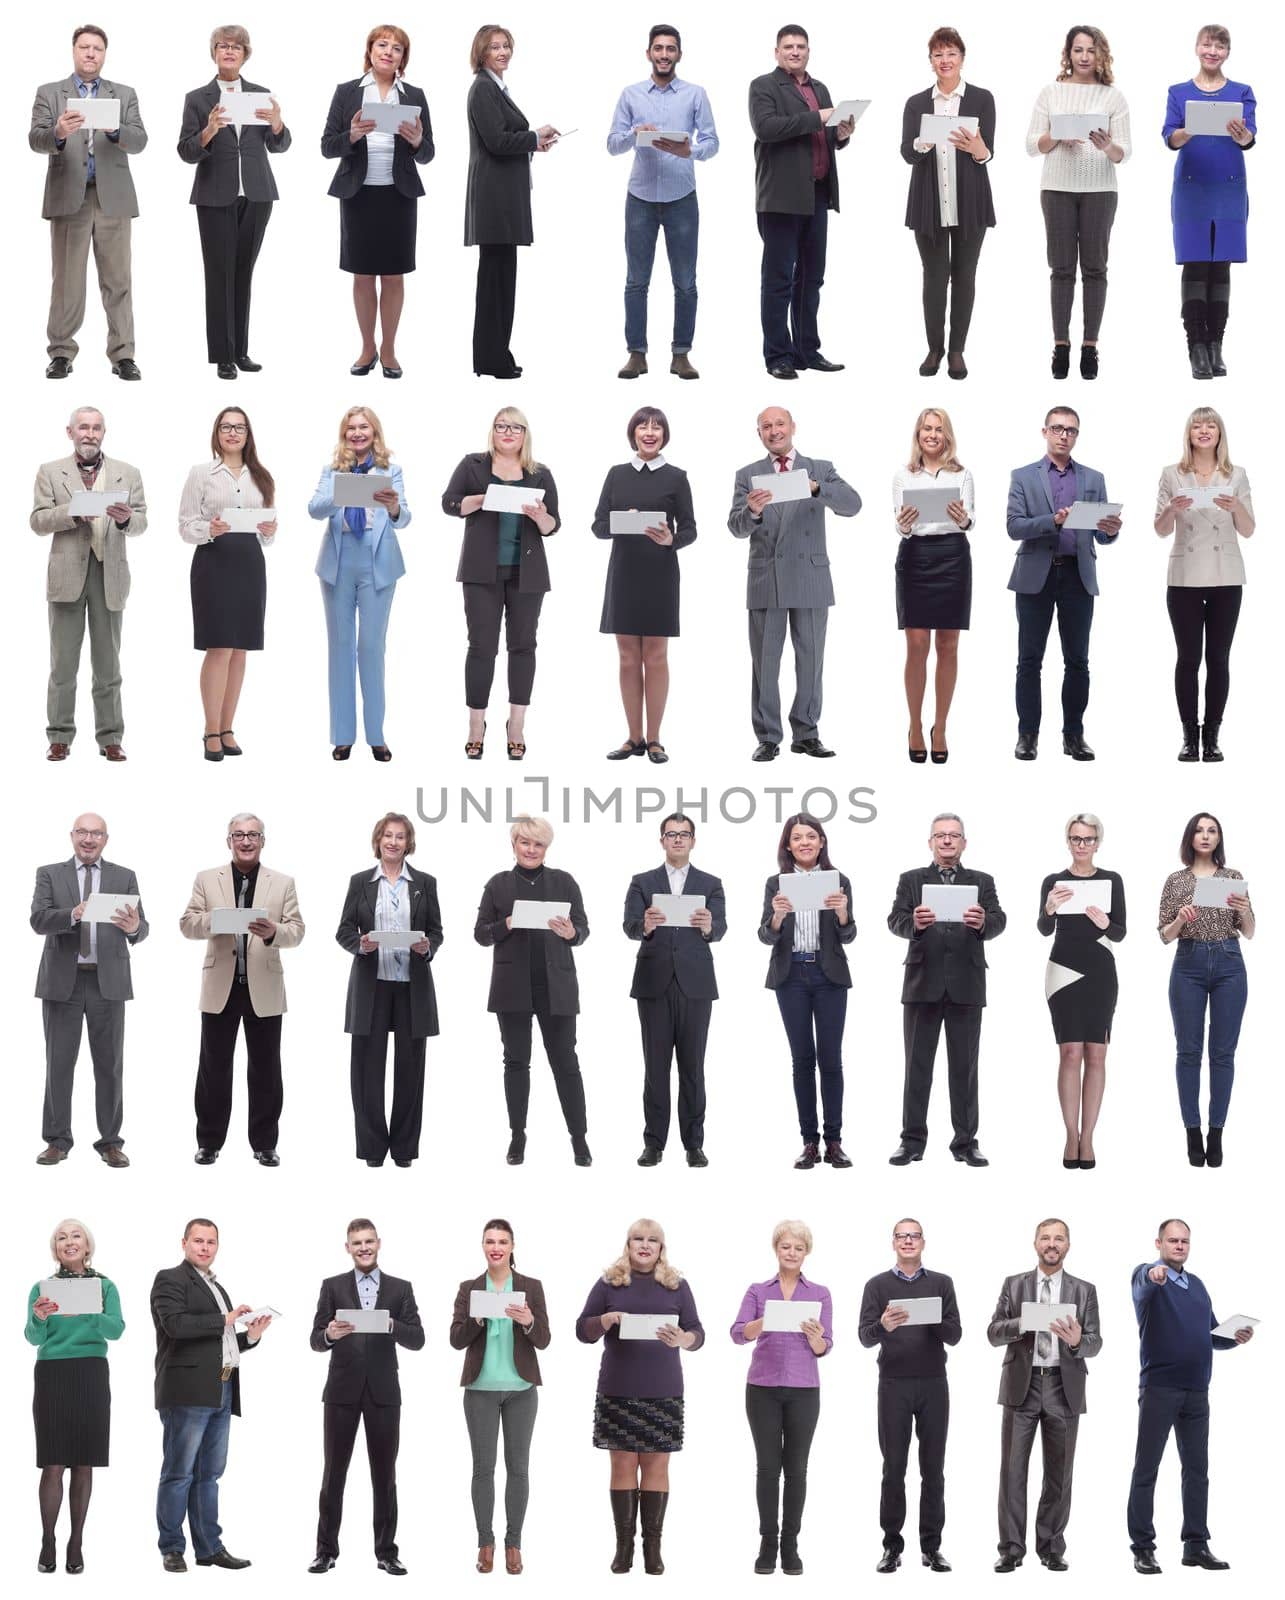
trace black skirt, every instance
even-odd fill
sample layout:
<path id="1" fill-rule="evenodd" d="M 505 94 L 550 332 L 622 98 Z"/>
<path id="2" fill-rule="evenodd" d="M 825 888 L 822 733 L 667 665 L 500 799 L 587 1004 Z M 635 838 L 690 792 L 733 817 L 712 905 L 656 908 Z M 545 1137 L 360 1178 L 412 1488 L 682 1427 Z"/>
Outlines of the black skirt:
<path id="1" fill-rule="evenodd" d="M 635 1453 L 677 1453 L 683 1448 L 683 1397 L 649 1398 L 614 1397 L 599 1394 L 595 1398 L 593 1442 L 595 1448 Z"/>
<path id="2" fill-rule="evenodd" d="M 33 1410 L 38 1466 L 105 1467 L 109 1462 L 110 1396 L 108 1361 L 103 1356 L 37 1361 L 35 1365 Z"/>
<path id="3" fill-rule="evenodd" d="M 400 193 L 394 185 L 363 185 L 354 196 L 340 201 L 341 238 L 340 270 L 362 276 L 399 275 L 415 272 L 416 261 L 417 201 Z"/>
<path id="4" fill-rule="evenodd" d="M 967 536 L 962 531 L 936 535 L 913 535 L 902 537 L 896 560 L 896 602 L 899 629 L 968 629 L 971 609 L 971 555 Z"/>
<path id="5" fill-rule="evenodd" d="M 195 548 L 190 577 L 195 649 L 225 648 L 257 651 L 263 649 L 266 602 L 266 570 L 258 533 L 229 532 Z"/>

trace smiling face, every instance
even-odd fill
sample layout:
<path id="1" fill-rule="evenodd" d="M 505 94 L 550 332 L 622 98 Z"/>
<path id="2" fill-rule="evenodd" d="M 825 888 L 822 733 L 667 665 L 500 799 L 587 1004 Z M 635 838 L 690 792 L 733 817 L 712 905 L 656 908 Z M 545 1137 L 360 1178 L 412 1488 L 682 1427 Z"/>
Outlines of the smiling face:
<path id="1" fill-rule="evenodd" d="M 91 865 L 100 858 L 108 838 L 105 820 L 96 814 L 84 814 L 75 820 L 71 833 L 71 839 L 75 856 L 78 862 Z"/>
<path id="2" fill-rule="evenodd" d="M 1078 82 L 1090 82 L 1095 81 L 1098 64 L 1097 48 L 1093 37 L 1086 33 L 1077 33 L 1072 40 L 1068 54 L 1073 79 Z"/>
<path id="3" fill-rule="evenodd" d="M 664 443 L 664 432 L 661 424 L 655 417 L 648 417 L 639 423 L 634 432 L 634 442 L 638 455 L 645 461 L 653 460 L 660 454 Z"/>
<path id="4" fill-rule="evenodd" d="M 244 46 L 237 40 L 225 37 L 216 42 L 212 52 L 219 77 L 226 81 L 232 81 L 239 77 L 247 53 Z"/>
<path id="5" fill-rule="evenodd" d="M 1192 422 L 1189 432 L 1190 442 L 1193 452 L 1216 452 L 1221 439 L 1221 431 L 1216 421 L 1207 417 Z"/>
<path id="6" fill-rule="evenodd" d="M 506 411 L 501 411 L 494 420 L 492 432 L 492 451 L 494 455 L 504 456 L 514 459 L 519 458 L 524 446 L 526 427 Z"/>
<path id="7" fill-rule="evenodd" d="M 501 77 L 512 59 L 513 47 L 507 34 L 495 31 L 492 35 L 485 56 L 485 66 Z"/>
<path id="8" fill-rule="evenodd" d="M 234 863 L 244 873 L 249 873 L 259 860 L 264 840 L 264 829 L 260 819 L 251 818 L 235 823 L 231 828 L 227 841 L 231 849 Z"/>
<path id="9" fill-rule="evenodd" d="M 787 849 L 796 866 L 804 870 L 810 869 L 816 864 L 824 844 L 823 836 L 814 828 L 807 824 L 797 823 L 791 829 L 787 845 Z"/>
<path id="10" fill-rule="evenodd" d="M 1051 1274 L 1057 1271 L 1069 1249 L 1069 1238 L 1064 1224 L 1058 1219 L 1042 1225 L 1035 1238 L 1035 1246 L 1041 1266 L 1045 1272 Z"/>
<path id="11" fill-rule="evenodd" d="M 780 407 L 770 407 L 760 414 L 756 423 L 760 439 L 772 456 L 788 456 L 793 444 L 795 425 L 789 412 Z"/>
<path id="12" fill-rule="evenodd" d="M 924 1237 L 920 1225 L 914 1219 L 900 1219 L 894 1228 L 893 1241 L 897 1264 L 904 1272 L 912 1272 L 918 1268 L 924 1247 Z"/>
<path id="13" fill-rule="evenodd" d="M 543 864 L 548 845 L 544 842 L 533 837 L 524 831 L 519 831 L 513 841 L 514 854 L 518 865 L 533 872 Z"/>
<path id="14" fill-rule="evenodd" d="M 99 76 L 102 70 L 106 53 L 106 44 L 100 35 L 92 32 L 82 32 L 73 45 L 73 63 L 75 72 L 84 82 L 91 82 Z"/>
<path id="15" fill-rule="evenodd" d="M 511 1258 L 513 1250 L 513 1239 L 505 1229 L 488 1228 L 484 1234 L 482 1244 L 488 1271 L 494 1277 L 506 1276 L 511 1269 Z"/>
<path id="16" fill-rule="evenodd" d="M 370 43 L 369 50 L 371 69 L 377 78 L 389 81 L 400 71 L 406 52 L 402 42 L 390 34 L 385 34 Z"/>
<path id="17" fill-rule="evenodd" d="M 649 1273 L 654 1271 L 664 1244 L 663 1233 L 659 1229 L 649 1225 L 639 1225 L 630 1230 L 628 1241 L 628 1258 L 631 1272 Z"/>
<path id="18" fill-rule="evenodd" d="M 960 76 L 964 58 L 963 53 L 953 44 L 939 44 L 930 53 L 930 64 L 939 82 L 954 84 Z"/>
<path id="19" fill-rule="evenodd" d="M 1218 824 L 1211 816 L 1200 816 L 1192 838 L 1192 847 L 1197 857 L 1211 857 L 1218 846 L 1221 836 Z"/>
<path id="20" fill-rule="evenodd" d="M 378 1256 L 381 1242 L 373 1228 L 362 1228 L 349 1233 L 346 1237 L 345 1249 L 359 1271 L 368 1274 L 374 1271 L 378 1264 Z"/>
<path id="21" fill-rule="evenodd" d="M 73 1223 L 67 1223 L 58 1229 L 54 1238 L 54 1249 L 59 1264 L 75 1271 L 83 1271 L 88 1257 L 88 1242 L 82 1227 Z"/>
<path id="22" fill-rule="evenodd" d="M 217 426 L 217 434 L 218 448 L 224 457 L 239 456 L 243 453 L 248 435 L 248 422 L 244 413 L 234 409 L 230 409 L 221 414 Z"/>
<path id="23" fill-rule="evenodd" d="M 344 430 L 344 441 L 353 454 L 357 461 L 363 461 L 369 454 L 373 446 L 375 430 L 365 413 L 359 411 L 353 413 L 347 420 Z"/>
<path id="24" fill-rule="evenodd" d="M 78 411 L 66 431 L 78 459 L 93 461 L 100 453 L 105 433 L 105 423 L 101 413 L 91 408 Z"/>
<path id="25" fill-rule="evenodd" d="M 1189 1256 L 1190 1244 L 1190 1233 L 1185 1224 L 1175 1220 L 1167 1223 L 1160 1238 L 1155 1242 L 1160 1260 L 1166 1265 L 1178 1271 L 1182 1271 Z"/>
<path id="26" fill-rule="evenodd" d="M 1208 76 L 1215 77 L 1221 76 L 1223 65 L 1231 52 L 1228 46 L 1206 34 L 1202 34 L 1197 42 L 1196 53 L 1201 68 Z"/>
<path id="27" fill-rule="evenodd" d="M 406 827 L 402 822 L 390 821 L 385 826 L 380 836 L 379 847 L 380 860 L 386 866 L 399 868 L 405 857 L 409 841 L 409 835 Z"/>
<path id="28" fill-rule="evenodd" d="M 659 82 L 665 83 L 672 79 L 682 53 L 677 41 L 673 36 L 661 34 L 651 41 L 646 54 L 652 69 L 652 75 Z"/>
<path id="29" fill-rule="evenodd" d="M 808 41 L 799 34 L 787 34 L 776 44 L 775 57 L 778 65 L 788 72 L 799 77 L 803 76 L 806 72 L 810 56 L 810 46 Z"/>
<path id="30" fill-rule="evenodd" d="M 184 1257 L 191 1264 L 202 1270 L 208 1270 L 216 1258 L 219 1247 L 219 1237 L 217 1228 L 204 1224 L 197 1223 L 192 1226 L 182 1243 Z"/>
<path id="31" fill-rule="evenodd" d="M 917 438 L 920 450 L 926 463 L 939 461 L 944 452 L 946 441 L 946 433 L 943 421 L 939 413 L 927 412 L 918 430 Z"/>
<path id="32" fill-rule="evenodd" d="M 798 1274 L 808 1253 L 806 1246 L 803 1241 L 795 1236 L 786 1234 L 778 1242 L 775 1248 L 779 1269 L 790 1275 Z"/>

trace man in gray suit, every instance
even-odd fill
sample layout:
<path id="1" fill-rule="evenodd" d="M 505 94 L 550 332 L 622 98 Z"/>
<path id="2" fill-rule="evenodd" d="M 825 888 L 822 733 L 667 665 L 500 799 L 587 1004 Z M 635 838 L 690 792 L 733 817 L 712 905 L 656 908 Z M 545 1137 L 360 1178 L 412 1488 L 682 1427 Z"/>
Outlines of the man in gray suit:
<path id="1" fill-rule="evenodd" d="M 1068 1224 L 1052 1217 L 1038 1223 L 1034 1241 L 1038 1267 L 1005 1279 L 987 1334 L 992 1345 L 1007 1345 L 998 1398 L 1003 1410 L 999 1505 L 999 1555 L 994 1571 L 1007 1574 L 1021 1566 L 1026 1548 L 1028 1464 L 1037 1427 L 1042 1441 L 1043 1479 L 1036 1521 L 1036 1549 L 1041 1563 L 1050 1571 L 1067 1571 L 1064 1536 L 1070 1512 L 1074 1456 L 1079 1418 L 1085 1411 L 1086 1361 L 1102 1349 L 1096 1287 L 1067 1273 L 1061 1265 L 1070 1247 Z M 1074 1307 L 1073 1312 L 1051 1319 L 1047 1331 L 1022 1331 L 1022 1310 L 1025 1305 Z"/>
<path id="2" fill-rule="evenodd" d="M 735 537 L 750 539 L 747 595 L 752 671 L 752 723 L 759 742 L 750 759 L 760 762 L 776 759 L 783 737 L 778 676 L 787 628 L 793 644 L 797 692 L 790 710 L 791 751 L 817 757 L 834 756 L 819 738 L 825 636 L 829 607 L 835 603 L 824 529 L 826 507 L 843 517 L 860 512 L 861 496 L 840 477 L 831 461 L 801 456 L 794 447 L 795 421 L 786 409 L 773 405 L 758 415 L 757 429 L 768 455 L 737 471 L 728 527 Z M 790 479 L 789 490 L 801 483 L 808 491 L 804 498 L 787 498 L 784 485 L 778 498 L 769 487 L 754 487 L 753 479 L 788 473 L 806 473 L 806 479 Z"/>
<path id="3" fill-rule="evenodd" d="M 43 1120 L 47 1147 L 37 1158 L 38 1165 L 51 1166 L 64 1161 L 72 1146 L 71 1117 L 73 1081 L 83 1024 L 87 1030 L 94 1072 L 98 1140 L 94 1146 L 105 1163 L 117 1169 L 129 1166 L 121 1139 L 124 1017 L 124 1002 L 132 998 L 129 949 L 148 936 L 135 872 L 101 859 L 108 837 L 105 820 L 92 813 L 77 817 L 71 833 L 74 852 L 72 859 L 38 868 L 30 918 L 31 928 L 45 939 L 35 993 L 42 1000 L 46 1051 L 46 1078 Z M 106 920 L 92 920 L 86 915 L 92 894 L 115 894 L 130 897 Z"/>
<path id="4" fill-rule="evenodd" d="M 102 755 L 112 762 L 125 761 L 119 652 L 123 611 L 130 584 L 126 539 L 144 533 L 148 522 L 141 478 L 136 468 L 104 456 L 105 421 L 95 408 L 79 407 L 72 413 L 66 432 L 74 447 L 72 456 L 41 465 L 37 474 L 30 525 L 35 534 L 52 537 L 46 583 L 51 649 L 47 704 L 48 761 L 66 760 L 75 734 L 75 700 L 82 642 L 88 617 L 97 744 Z M 70 507 L 73 494 L 86 490 L 108 497 L 101 515 L 72 515 Z"/>
<path id="5" fill-rule="evenodd" d="M 130 227 L 139 210 L 127 157 L 143 150 L 147 142 L 134 89 L 101 77 L 108 42 L 105 32 L 97 25 L 81 25 L 72 34 L 72 75 L 37 89 L 29 135 L 30 148 L 49 157 L 41 215 L 51 223 L 52 291 L 47 333 L 49 360 L 46 378 L 67 378 L 79 349 L 75 336 L 84 320 L 88 256 L 92 244 L 108 329 L 107 355 L 115 375 L 127 381 L 142 377 L 136 364 L 132 307 Z M 86 127 L 84 111 L 75 108 L 80 100 L 119 101 L 119 126 L 111 131 Z"/>

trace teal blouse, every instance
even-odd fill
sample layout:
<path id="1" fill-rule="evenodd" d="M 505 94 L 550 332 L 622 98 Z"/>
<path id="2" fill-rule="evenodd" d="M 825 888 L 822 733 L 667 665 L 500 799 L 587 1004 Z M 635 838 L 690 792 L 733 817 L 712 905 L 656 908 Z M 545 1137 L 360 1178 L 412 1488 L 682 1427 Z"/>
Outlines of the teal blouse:
<path id="1" fill-rule="evenodd" d="M 43 1322 L 36 1318 L 32 1309 L 41 1292 L 39 1281 L 31 1288 L 25 1334 L 28 1342 L 37 1347 L 37 1361 L 107 1356 L 107 1341 L 119 1339 L 125 1328 L 116 1286 L 102 1274 L 86 1273 L 98 1278 L 102 1286 L 103 1309 L 101 1313 L 70 1316 L 52 1313 Z"/>
<path id="2" fill-rule="evenodd" d="M 515 1326 L 511 1318 L 505 1317 L 487 1319 L 485 1348 L 479 1377 L 467 1388 L 479 1391 L 505 1391 L 524 1390 L 533 1386 L 517 1374 L 513 1353 Z M 500 1292 L 510 1291 L 513 1287 L 511 1272 Z"/>

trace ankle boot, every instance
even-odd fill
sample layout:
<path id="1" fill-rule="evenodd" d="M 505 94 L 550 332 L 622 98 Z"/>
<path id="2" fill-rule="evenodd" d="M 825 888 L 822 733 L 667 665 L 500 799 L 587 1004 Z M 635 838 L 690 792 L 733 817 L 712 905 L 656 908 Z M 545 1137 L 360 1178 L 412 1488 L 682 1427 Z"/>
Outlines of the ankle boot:
<path id="1" fill-rule="evenodd" d="M 1200 732 L 1198 723 L 1182 723 L 1183 744 L 1177 758 L 1181 762 L 1197 762 L 1200 758 Z"/>
<path id="2" fill-rule="evenodd" d="M 661 1538 L 667 1503 L 669 1496 L 668 1491 L 641 1491 L 640 1495 L 644 1569 L 647 1574 L 654 1575 L 664 1574 L 665 1569 L 661 1554 Z"/>
<path id="3" fill-rule="evenodd" d="M 1209 1167 L 1221 1167 L 1223 1160 L 1222 1137 L 1223 1132 L 1222 1128 L 1211 1126 L 1208 1131 L 1206 1146 L 1206 1162 Z"/>
<path id="4" fill-rule="evenodd" d="M 778 1543 L 778 1535 L 761 1535 L 760 1549 L 754 1565 L 755 1574 L 768 1575 L 775 1571 L 777 1561 Z"/>
<path id="5" fill-rule="evenodd" d="M 636 1525 L 639 1500 L 639 1491 L 635 1489 L 623 1490 L 611 1490 L 610 1495 L 616 1535 L 616 1549 L 610 1571 L 619 1574 L 630 1571 L 633 1564 Z"/>
<path id="6" fill-rule="evenodd" d="M 797 1548 L 797 1533 L 789 1533 L 782 1531 L 780 1552 L 782 1572 L 787 1575 L 802 1575 L 803 1565 Z"/>
<path id="7" fill-rule="evenodd" d="M 1186 1128 L 1187 1142 L 1187 1151 L 1189 1163 L 1195 1167 L 1203 1167 L 1206 1163 L 1206 1153 L 1203 1141 L 1201 1128 L 1198 1126 Z"/>
<path id="8" fill-rule="evenodd" d="M 1193 378 L 1204 379 L 1212 378 L 1213 374 L 1208 350 L 1207 302 L 1199 299 L 1184 301 L 1182 308 L 1182 318 L 1186 334 L 1187 344 Z"/>
<path id="9" fill-rule="evenodd" d="M 511 1132 L 511 1138 L 506 1157 L 506 1163 L 510 1165 L 521 1165 L 524 1161 L 526 1142 L 526 1133 L 524 1128 L 513 1128 Z"/>
<path id="10" fill-rule="evenodd" d="M 1211 301 L 1208 306 L 1206 316 L 1212 375 L 1216 377 L 1226 376 L 1227 371 L 1223 358 L 1222 345 L 1229 307 L 1227 301 Z"/>
<path id="11" fill-rule="evenodd" d="M 1202 752 L 1202 759 L 1206 762 L 1220 762 L 1225 758 L 1218 745 L 1218 736 L 1221 726 L 1220 722 L 1206 722 L 1201 728 Z"/>

